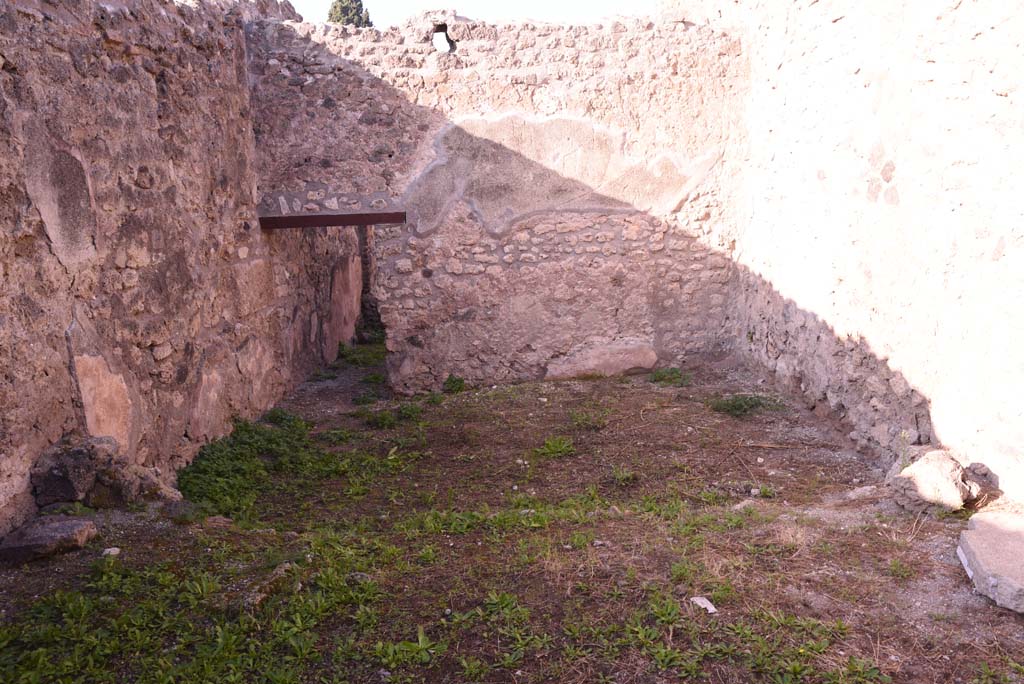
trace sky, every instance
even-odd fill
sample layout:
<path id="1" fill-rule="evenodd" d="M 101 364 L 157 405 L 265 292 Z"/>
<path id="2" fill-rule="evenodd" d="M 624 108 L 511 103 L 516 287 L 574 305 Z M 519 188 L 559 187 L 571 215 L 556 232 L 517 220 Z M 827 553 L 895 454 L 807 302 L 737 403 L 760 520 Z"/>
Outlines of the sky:
<path id="1" fill-rule="evenodd" d="M 461 15 L 477 20 L 484 20 L 493 22 L 527 20 L 567 23 L 592 23 L 611 16 L 626 14 L 631 15 L 654 15 L 661 0 L 631 0 L 625 3 L 621 0 L 518 0 L 513 2 L 494 0 L 375 0 L 363 0 L 363 7 L 368 10 L 375 26 L 382 28 L 401 24 L 406 18 L 426 10 L 454 8 Z M 289 0 L 306 21 L 324 22 L 331 0 Z"/>

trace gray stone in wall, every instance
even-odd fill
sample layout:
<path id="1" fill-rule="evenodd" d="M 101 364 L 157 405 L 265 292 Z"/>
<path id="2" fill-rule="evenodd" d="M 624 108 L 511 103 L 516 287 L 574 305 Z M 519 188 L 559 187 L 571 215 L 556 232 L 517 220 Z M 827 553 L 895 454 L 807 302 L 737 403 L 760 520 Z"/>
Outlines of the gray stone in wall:
<path id="1" fill-rule="evenodd" d="M 118 450 L 117 442 L 109 438 L 91 438 L 77 443 L 55 445 L 42 455 L 32 469 L 31 480 L 36 505 L 41 508 L 57 503 L 83 502 L 91 507 L 102 508 L 121 506 L 144 499 L 178 500 L 182 495 L 167 485 L 158 470 L 130 463 Z"/>
<path id="2" fill-rule="evenodd" d="M 56 503 L 83 502 L 96 483 L 96 463 L 103 453 L 112 457 L 116 452 L 116 443 L 110 439 L 94 439 L 87 443 L 76 446 L 58 445 L 46 451 L 34 465 L 31 476 L 31 480 L 36 503 L 40 508 Z"/>
<path id="3" fill-rule="evenodd" d="M 41 218 L 54 253 L 65 267 L 76 267 L 95 258 L 96 217 L 93 208 L 93 199 L 85 169 L 80 159 L 70 151 L 61 148 L 51 137 L 40 121 L 22 114 L 16 120 L 23 119 L 22 133 L 27 142 L 25 150 L 25 185 L 32 202 Z"/>

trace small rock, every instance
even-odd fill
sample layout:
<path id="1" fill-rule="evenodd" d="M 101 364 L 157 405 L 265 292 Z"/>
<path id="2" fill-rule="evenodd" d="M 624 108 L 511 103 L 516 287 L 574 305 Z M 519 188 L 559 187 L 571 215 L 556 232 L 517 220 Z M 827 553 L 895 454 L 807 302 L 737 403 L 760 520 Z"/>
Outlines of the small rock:
<path id="1" fill-rule="evenodd" d="M 121 551 L 120 547 L 111 547 L 103 550 L 101 555 L 105 557 L 110 556 L 112 557 L 120 555 Z"/>
<path id="2" fill-rule="evenodd" d="M 233 523 L 232 519 L 224 516 L 216 515 L 207 517 L 203 522 L 203 527 L 207 529 L 222 529 L 231 527 Z"/>
<path id="3" fill-rule="evenodd" d="M 157 345 L 152 348 L 152 355 L 155 361 L 161 361 L 169 357 L 173 352 L 173 348 L 170 344 L 165 342 Z"/>
<path id="4" fill-rule="evenodd" d="M 0 563 L 19 564 L 81 548 L 99 533 L 94 521 L 63 516 L 49 516 L 35 518 L 7 536 L 0 545 Z"/>
<path id="5" fill-rule="evenodd" d="M 874 485 L 866 485 L 854 489 L 848 492 L 843 497 L 848 500 L 855 500 L 872 496 L 878 491 Z"/>
<path id="6" fill-rule="evenodd" d="M 997 605 L 1024 614 L 1024 513 L 1015 513 L 1008 511 L 983 511 L 971 516 L 967 530 L 962 532 L 957 550 L 957 555 L 978 592 L 992 599 Z"/>
<path id="7" fill-rule="evenodd" d="M 690 597 L 691 602 L 704 609 L 710 614 L 718 613 L 717 609 L 710 600 L 702 596 Z"/>
<path id="8" fill-rule="evenodd" d="M 610 547 L 611 543 L 607 541 L 601 540 L 594 540 L 591 544 L 595 547 Z"/>
<path id="9" fill-rule="evenodd" d="M 893 491 L 896 504 L 913 513 L 919 513 L 935 507 L 951 510 L 960 510 L 965 502 L 975 499 L 978 493 L 977 488 L 967 481 L 966 474 L 959 462 L 946 452 L 941 450 L 931 450 L 919 459 L 903 468 L 900 463 L 895 464 L 890 472 L 887 483 Z"/>

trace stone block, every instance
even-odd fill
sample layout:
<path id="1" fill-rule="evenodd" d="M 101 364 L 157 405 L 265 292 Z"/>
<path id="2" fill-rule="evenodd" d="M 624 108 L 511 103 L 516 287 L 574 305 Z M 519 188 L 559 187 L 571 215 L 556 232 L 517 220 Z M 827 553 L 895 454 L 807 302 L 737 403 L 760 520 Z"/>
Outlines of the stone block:
<path id="1" fill-rule="evenodd" d="M 99 533 L 94 521 L 78 518 L 59 516 L 43 516 L 34 519 L 4 538 L 0 546 L 0 563 L 12 564 L 16 565 L 81 548 Z"/>
<path id="2" fill-rule="evenodd" d="M 930 450 L 909 465 L 901 462 L 895 463 L 887 478 L 887 483 L 892 490 L 896 503 L 910 512 L 921 512 L 934 508 L 950 510 L 960 510 L 965 502 L 975 499 L 978 493 L 977 486 L 971 482 L 961 464 L 946 451 L 938 450 Z"/>
<path id="3" fill-rule="evenodd" d="M 998 605 L 1024 614 L 1024 513 L 1008 511 L 983 511 L 971 517 L 967 530 L 961 533 L 957 555 L 978 592 L 990 598 Z"/>
<path id="4" fill-rule="evenodd" d="M 32 469 L 31 480 L 36 503 L 40 508 L 55 503 L 75 502 L 84 501 L 95 485 L 98 465 L 102 460 L 110 460 L 116 455 L 117 446 L 113 439 L 92 439 L 76 445 L 59 444 L 52 447 L 43 454 Z"/>
<path id="5" fill-rule="evenodd" d="M 86 419 L 86 426 L 90 434 L 96 437 L 112 437 L 121 449 L 129 449 L 131 444 L 131 420 L 133 407 L 128 387 L 123 376 L 113 371 L 102 356 L 86 354 L 74 356 L 74 366 Z"/>
<path id="6" fill-rule="evenodd" d="M 657 353 L 649 341 L 637 339 L 622 339 L 605 343 L 595 342 L 586 347 L 561 358 L 554 359 L 547 367 L 546 377 L 550 379 L 569 378 L 590 374 L 597 374 L 609 376 L 627 373 L 632 371 L 649 370 L 658 362 Z"/>

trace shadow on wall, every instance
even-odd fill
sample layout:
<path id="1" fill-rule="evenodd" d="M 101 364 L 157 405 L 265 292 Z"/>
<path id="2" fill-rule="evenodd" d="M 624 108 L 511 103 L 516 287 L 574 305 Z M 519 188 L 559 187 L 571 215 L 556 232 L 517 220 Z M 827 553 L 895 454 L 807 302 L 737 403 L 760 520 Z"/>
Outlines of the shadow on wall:
<path id="1" fill-rule="evenodd" d="M 664 191 L 650 183 L 648 165 L 608 159 L 619 151 L 600 142 L 604 166 L 573 170 L 541 161 L 550 129 L 564 136 L 559 148 L 585 158 L 601 129 L 554 118 L 482 117 L 469 123 L 444 121 L 438 111 L 413 104 L 397 88 L 286 26 L 291 47 L 306 59 L 333 66 L 329 77 L 292 81 L 263 72 L 257 82 L 258 138 L 287 137 L 292 121 L 277 121 L 266 103 L 303 101 L 307 125 L 326 138 L 345 132 L 347 159 L 328 148 L 317 157 L 301 146 L 280 145 L 270 166 L 292 174 L 266 179 L 275 189 L 320 181 L 343 191 L 359 186 L 386 190 L 410 211 L 410 225 L 376 229 L 374 291 L 388 335 L 390 379 L 400 392 L 437 388 L 450 373 L 478 382 L 511 381 L 671 364 L 700 353 L 731 350 L 768 367 L 787 388 L 803 396 L 809 409 L 846 419 L 859 448 L 881 450 L 886 466 L 912 446 L 933 441 L 928 399 L 872 351 L 866 340 L 837 336 L 827 321 L 777 292 L 771 283 L 731 259 L 728 251 L 710 246 L 712 230 L 703 223 L 716 202 L 721 161 L 676 165 L 675 190 L 685 198 L 676 212 L 665 210 L 667 202 L 644 200 L 644 190 Z M 364 82 L 374 101 L 351 95 L 353 82 Z M 379 152 L 381 140 L 400 141 L 384 159 Z M 280 42 L 251 50 L 269 58 Z M 352 110 L 353 117 L 341 120 L 335 110 Z M 387 116 L 367 116 L 386 105 Z M 632 188 L 634 193 L 608 192 L 609 188 Z"/>

